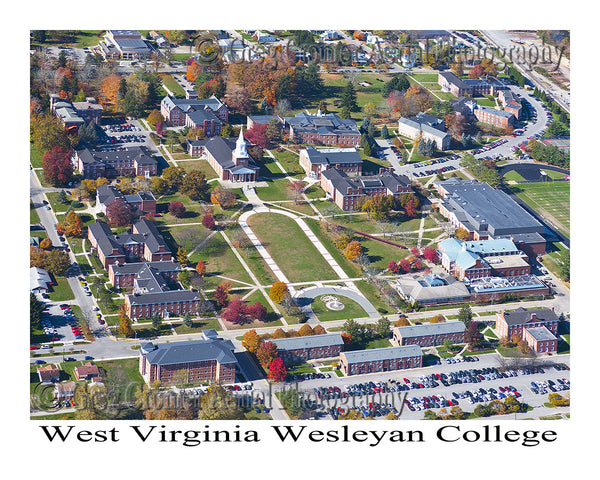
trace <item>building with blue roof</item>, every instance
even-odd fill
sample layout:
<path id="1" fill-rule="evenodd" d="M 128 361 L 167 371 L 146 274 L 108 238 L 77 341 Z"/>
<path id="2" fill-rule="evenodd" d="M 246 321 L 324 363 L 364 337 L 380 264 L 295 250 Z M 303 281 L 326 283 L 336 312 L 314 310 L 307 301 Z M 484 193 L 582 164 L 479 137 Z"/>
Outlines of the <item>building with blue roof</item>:
<path id="1" fill-rule="evenodd" d="M 448 238 L 438 244 L 442 265 L 445 269 L 460 280 L 482 278 L 494 276 L 507 277 L 529 275 L 531 271 L 526 255 L 516 247 L 511 240 L 504 238 L 494 240 L 462 241 L 455 238 Z"/>

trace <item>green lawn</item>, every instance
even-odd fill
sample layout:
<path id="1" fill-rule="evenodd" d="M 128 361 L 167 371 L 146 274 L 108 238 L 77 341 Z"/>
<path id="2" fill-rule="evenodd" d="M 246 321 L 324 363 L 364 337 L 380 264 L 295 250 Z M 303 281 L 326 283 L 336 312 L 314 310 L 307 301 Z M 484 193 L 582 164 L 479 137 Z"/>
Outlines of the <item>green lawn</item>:
<path id="1" fill-rule="evenodd" d="M 510 186 L 511 191 L 521 198 L 531 207 L 559 228 L 561 232 L 570 237 L 570 182 L 566 181 L 559 182 L 525 183 Z"/>
<path id="2" fill-rule="evenodd" d="M 33 203 L 30 199 L 30 224 L 39 223 L 40 221 L 40 219 L 36 209 L 35 208 Z"/>
<path id="3" fill-rule="evenodd" d="M 191 170 L 198 170 L 204 173 L 207 179 L 217 178 L 218 176 L 214 170 L 211 166 L 208 161 L 204 160 L 192 160 L 188 161 L 181 161 L 177 164 L 187 172 Z"/>
<path id="4" fill-rule="evenodd" d="M 30 146 L 30 161 L 31 165 L 35 168 L 42 168 L 42 163 L 44 152 L 41 151 L 36 147 L 32 144 Z"/>
<path id="5" fill-rule="evenodd" d="M 320 321 L 328 321 L 361 318 L 368 317 L 367 312 L 355 301 L 343 296 L 338 296 L 339 301 L 344 304 L 344 309 L 338 311 L 329 309 L 326 305 L 321 296 L 315 298 L 311 304 L 311 308 Z"/>
<path id="6" fill-rule="evenodd" d="M 282 215 L 267 213 L 261 213 L 250 216 L 248 220 L 249 225 L 286 276 L 290 282 L 300 282 L 318 279 L 324 280 L 337 278 L 336 274 L 308 238 L 302 231 L 295 221 Z"/>
<path id="7" fill-rule="evenodd" d="M 209 319 L 193 319 L 192 327 L 188 327 L 182 324 L 177 324 L 174 329 L 178 334 L 182 334 L 201 333 L 203 330 L 208 329 L 223 330 L 219 322 L 216 318 L 211 318 Z"/>
<path id="8" fill-rule="evenodd" d="M 504 175 L 503 178 L 506 181 L 511 181 L 522 182 L 526 180 L 518 173 L 514 170 L 511 170 Z"/>
<path id="9" fill-rule="evenodd" d="M 194 266 L 201 260 L 205 263 L 207 274 L 214 275 L 218 275 L 249 283 L 253 283 L 248 273 L 243 267 L 221 234 L 217 232 L 200 248 L 189 257 L 191 265 Z M 217 285 L 225 280 L 217 277 L 215 281 Z M 206 280 L 209 281 L 210 277 Z"/>
<path id="10" fill-rule="evenodd" d="M 66 301 L 71 300 L 75 298 L 67 279 L 63 277 L 56 277 L 57 285 L 51 286 L 52 290 L 48 294 L 51 301 Z"/>
<path id="11" fill-rule="evenodd" d="M 161 79 L 164 85 L 177 97 L 181 97 L 185 98 L 185 91 L 179 84 L 171 75 L 165 74 L 160 74 Z"/>

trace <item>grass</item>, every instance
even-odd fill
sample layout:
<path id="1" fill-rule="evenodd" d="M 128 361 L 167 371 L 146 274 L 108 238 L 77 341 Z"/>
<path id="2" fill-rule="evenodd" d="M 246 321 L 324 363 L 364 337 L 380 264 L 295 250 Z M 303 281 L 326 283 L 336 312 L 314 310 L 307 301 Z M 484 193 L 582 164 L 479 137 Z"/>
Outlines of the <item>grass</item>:
<path id="1" fill-rule="evenodd" d="M 67 279 L 63 277 L 58 277 L 60 278 L 56 278 L 57 285 L 53 285 L 51 290 L 48 294 L 50 301 L 66 301 L 71 300 L 75 298 Z"/>
<path id="2" fill-rule="evenodd" d="M 525 181 L 524 177 L 522 177 L 519 173 L 514 170 L 511 170 L 504 175 L 503 178 L 506 181 L 512 181 L 521 182 Z"/>
<path id="3" fill-rule="evenodd" d="M 236 256 L 227 243 L 220 232 L 217 232 L 200 248 L 189 257 L 191 263 L 194 265 L 201 260 L 205 263 L 207 274 L 223 276 L 248 283 L 252 283 L 250 276 L 240 263 Z M 218 283 L 221 283 L 221 278 Z"/>
<path id="4" fill-rule="evenodd" d="M 40 219 L 36 209 L 35 208 L 33 203 L 30 199 L 30 224 L 40 223 Z"/>
<path id="5" fill-rule="evenodd" d="M 344 304 L 344 309 L 338 311 L 329 309 L 323 301 L 321 296 L 315 298 L 311 304 L 311 308 L 320 321 L 326 321 L 362 318 L 368 317 L 367 312 L 356 302 L 346 297 L 338 297 L 339 301 Z"/>
<path id="6" fill-rule="evenodd" d="M 180 335 L 185 334 L 200 333 L 202 330 L 209 329 L 221 330 L 222 328 L 219 322 L 216 318 L 212 318 L 208 319 L 194 319 L 190 328 L 182 324 L 177 324 L 179 325 L 173 327 L 176 333 Z"/>
<path id="7" fill-rule="evenodd" d="M 377 287 L 365 280 L 361 280 L 354 282 L 355 284 L 363 294 L 371 303 L 375 307 L 379 313 L 386 314 L 394 312 L 394 308 L 389 306 L 383 301 L 379 295 L 379 291 Z"/>
<path id="8" fill-rule="evenodd" d="M 519 185 L 509 186 L 510 190 L 518 196 L 537 212 L 545 218 L 548 219 L 558 227 L 561 232 L 568 236 L 570 231 L 570 182 L 566 181 L 562 182 L 524 183 Z"/>
<path id="9" fill-rule="evenodd" d="M 44 153 L 32 144 L 30 146 L 30 161 L 31 165 L 35 168 L 42 168 L 42 162 L 44 154 Z"/>
<path id="10" fill-rule="evenodd" d="M 260 213 L 249 217 L 248 223 L 261 242 L 269 252 L 273 259 L 291 282 L 301 282 L 319 279 L 324 280 L 337 278 L 336 274 L 294 220 L 281 215 L 268 213 Z"/>
<path id="11" fill-rule="evenodd" d="M 198 170 L 205 174 L 207 180 L 218 177 L 218 176 L 207 160 L 191 160 L 189 161 L 182 161 L 177 164 L 184 169 L 187 173 L 191 170 Z"/>
<path id="12" fill-rule="evenodd" d="M 161 79 L 165 87 L 171 91 L 176 97 L 181 97 L 185 98 L 185 91 L 179 84 L 171 75 L 165 74 L 160 74 Z"/>

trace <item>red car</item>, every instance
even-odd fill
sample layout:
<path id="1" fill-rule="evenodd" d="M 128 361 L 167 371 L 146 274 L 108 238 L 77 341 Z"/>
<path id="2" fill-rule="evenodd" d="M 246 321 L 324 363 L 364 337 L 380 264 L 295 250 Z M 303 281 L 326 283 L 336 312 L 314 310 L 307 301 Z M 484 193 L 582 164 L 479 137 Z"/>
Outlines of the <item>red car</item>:
<path id="1" fill-rule="evenodd" d="M 40 347 L 35 345 L 31 345 L 30 348 L 30 350 L 36 350 L 40 348 Z"/>
<path id="2" fill-rule="evenodd" d="M 406 378 L 403 379 L 406 384 L 408 384 L 411 382 Z"/>

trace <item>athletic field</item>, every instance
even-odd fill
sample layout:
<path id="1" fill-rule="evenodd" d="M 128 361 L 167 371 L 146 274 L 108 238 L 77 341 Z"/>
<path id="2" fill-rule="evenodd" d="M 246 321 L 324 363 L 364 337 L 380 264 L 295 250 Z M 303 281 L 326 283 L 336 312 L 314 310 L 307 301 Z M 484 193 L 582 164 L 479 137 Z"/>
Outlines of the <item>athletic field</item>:
<path id="1" fill-rule="evenodd" d="M 516 194 L 532 208 L 555 225 L 560 231 L 568 237 L 570 237 L 570 181 L 561 181 L 559 182 L 529 183 L 522 183 L 510 186 L 511 191 Z"/>

